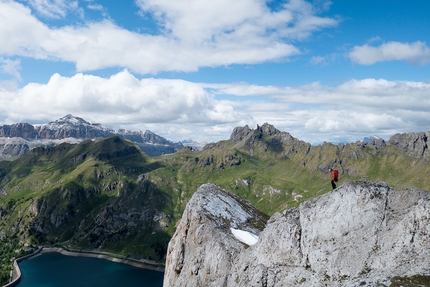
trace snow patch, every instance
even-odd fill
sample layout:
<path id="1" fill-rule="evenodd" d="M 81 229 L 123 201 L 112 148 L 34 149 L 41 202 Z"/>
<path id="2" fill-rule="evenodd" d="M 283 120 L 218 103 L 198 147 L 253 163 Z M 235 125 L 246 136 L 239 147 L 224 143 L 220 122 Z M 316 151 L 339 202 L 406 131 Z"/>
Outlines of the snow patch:
<path id="1" fill-rule="evenodd" d="M 246 231 L 230 228 L 231 231 L 235 238 L 244 243 L 251 246 L 257 243 L 258 241 L 258 236 Z"/>

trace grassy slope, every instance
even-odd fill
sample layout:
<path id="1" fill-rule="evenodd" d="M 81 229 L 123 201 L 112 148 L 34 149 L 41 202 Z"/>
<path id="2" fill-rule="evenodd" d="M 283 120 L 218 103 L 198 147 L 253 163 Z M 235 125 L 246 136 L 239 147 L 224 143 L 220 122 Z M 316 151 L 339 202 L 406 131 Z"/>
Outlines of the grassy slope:
<path id="1" fill-rule="evenodd" d="M 159 168 L 159 163 L 153 162 L 132 144 L 116 137 L 112 137 L 101 141 L 86 141 L 79 145 L 62 144 L 54 148 L 46 149 L 40 148 L 12 162 L 0 162 L 1 187 L 6 196 L 1 196 L 0 205 L 1 220 L 0 225 L 0 252 L 6 265 L 10 265 L 8 259 L 16 254 L 12 251 L 25 244 L 41 244 L 66 242 L 85 248 L 95 248 L 97 241 L 90 242 L 90 236 L 82 236 L 82 233 L 88 233 L 101 226 L 95 226 L 92 215 L 96 215 L 109 205 L 120 205 L 118 194 L 123 191 L 134 195 L 134 204 L 144 206 L 148 196 L 156 202 L 165 202 L 165 195 L 156 190 L 139 185 L 136 180 L 140 174 Z M 155 226 L 138 226 L 134 229 L 125 227 L 104 235 L 112 240 L 104 240 L 103 248 L 119 253 L 127 254 L 132 253 L 153 259 L 161 258 L 159 253 L 163 253 L 170 236 L 163 230 L 158 230 L 152 235 Z M 68 223 L 57 228 L 52 225 L 52 215 Z M 142 232 L 132 237 L 137 228 L 146 228 L 148 232 Z M 125 202 L 126 208 L 133 208 L 133 203 Z M 142 242 L 149 244 L 149 248 L 141 248 Z M 153 204 L 161 209 L 165 204 Z M 39 205 L 39 214 L 33 210 Z M 147 194 L 140 194 L 144 187 Z M 82 232 L 75 232 L 81 228 Z"/>
<path id="2" fill-rule="evenodd" d="M 151 173 L 152 177 L 164 178 L 165 182 L 169 182 L 170 187 L 177 190 L 175 199 L 176 213 L 181 213 L 188 199 L 201 184 L 209 182 L 214 183 L 249 200 L 259 209 L 269 214 L 296 206 L 300 203 L 310 198 L 321 195 L 331 190 L 329 167 L 337 168 L 340 172 L 340 186 L 344 181 L 366 178 L 373 181 L 385 181 L 393 188 L 400 190 L 408 188 L 417 188 L 430 191 L 430 183 L 426 175 L 429 171 L 427 160 L 413 158 L 399 152 L 393 147 L 387 147 L 382 152 L 369 147 L 359 148 L 352 144 L 341 146 L 329 144 L 313 147 L 308 150 L 306 146 L 299 143 L 295 146 L 284 146 L 283 152 L 264 151 L 259 147 L 254 147 L 251 153 L 249 148 L 232 143 L 228 140 L 217 144 L 215 148 L 197 152 L 183 150 L 175 154 L 161 158 L 169 168 L 157 170 Z M 234 164 L 238 158 L 242 160 L 239 165 Z M 235 158 L 228 161 L 229 156 Z"/>

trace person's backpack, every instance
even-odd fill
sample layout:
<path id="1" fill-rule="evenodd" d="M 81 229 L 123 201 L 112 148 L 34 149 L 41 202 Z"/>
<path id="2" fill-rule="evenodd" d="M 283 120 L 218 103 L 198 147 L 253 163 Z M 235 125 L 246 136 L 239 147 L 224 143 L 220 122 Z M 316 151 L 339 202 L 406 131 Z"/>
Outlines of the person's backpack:
<path id="1" fill-rule="evenodd" d="M 334 177 L 334 181 L 337 182 L 338 180 L 338 170 L 333 170 Z"/>

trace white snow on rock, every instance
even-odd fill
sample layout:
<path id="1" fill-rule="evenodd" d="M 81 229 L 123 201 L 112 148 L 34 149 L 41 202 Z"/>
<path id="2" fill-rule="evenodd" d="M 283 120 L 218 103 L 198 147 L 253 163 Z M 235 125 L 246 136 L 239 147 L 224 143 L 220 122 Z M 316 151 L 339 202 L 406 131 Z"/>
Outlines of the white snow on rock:
<path id="1" fill-rule="evenodd" d="M 250 246 L 251 246 L 257 243 L 258 241 L 258 236 L 255 235 L 249 232 L 232 228 L 230 228 L 231 231 L 234 236 L 240 241 Z"/>

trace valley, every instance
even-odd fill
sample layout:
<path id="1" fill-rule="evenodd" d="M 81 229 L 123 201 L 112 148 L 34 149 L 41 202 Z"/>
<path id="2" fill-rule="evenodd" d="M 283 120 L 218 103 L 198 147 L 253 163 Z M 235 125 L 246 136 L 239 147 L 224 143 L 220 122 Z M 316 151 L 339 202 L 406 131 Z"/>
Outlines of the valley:
<path id="1" fill-rule="evenodd" d="M 339 186 L 346 181 L 362 179 L 385 182 L 394 189 L 415 189 L 430 190 L 430 183 L 427 177 L 429 155 L 426 133 L 396 134 L 387 142 L 379 138 L 369 141 L 335 145 L 330 143 L 314 146 L 293 137 L 267 123 L 254 129 L 247 127 L 238 127 L 233 130 L 230 139 L 206 145 L 200 152 L 186 146 L 175 153 L 152 157 L 143 152 L 135 142 L 117 135 L 113 135 L 99 139 L 84 140 L 76 144 L 63 143 L 50 147 L 37 147 L 12 161 L 0 162 L 0 248 L 3 284 L 9 275 L 12 259 L 30 251 L 30 246 L 64 246 L 73 249 L 113 253 L 139 260 L 151 260 L 158 263 L 165 263 L 168 242 L 172 236 L 190 198 L 202 184 L 213 183 L 253 204 L 266 218 L 280 211 L 298 206 L 303 202 L 331 191 L 329 167 L 338 169 L 340 174 Z"/>

